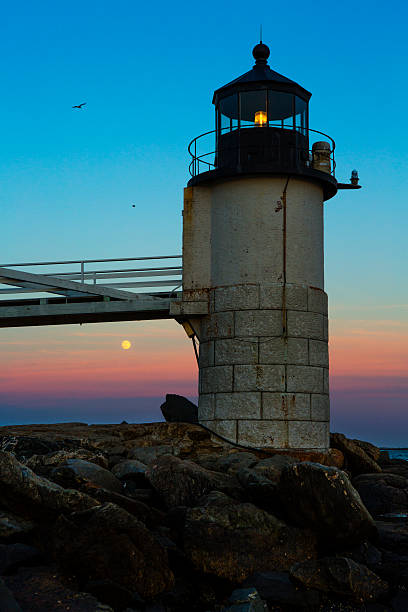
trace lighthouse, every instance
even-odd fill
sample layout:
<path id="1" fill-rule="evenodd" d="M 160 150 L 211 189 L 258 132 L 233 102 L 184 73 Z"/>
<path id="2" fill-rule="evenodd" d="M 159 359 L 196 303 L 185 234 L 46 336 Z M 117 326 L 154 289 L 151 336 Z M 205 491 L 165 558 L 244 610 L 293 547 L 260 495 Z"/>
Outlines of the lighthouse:
<path id="1" fill-rule="evenodd" d="M 272 70 L 268 64 L 269 48 L 261 42 L 253 48 L 254 65 L 252 69 L 214 92 L 215 129 L 193 139 L 188 148 L 191 154 L 190 179 L 184 193 L 183 226 L 183 309 L 185 325 L 199 340 L 199 422 L 215 433 L 234 443 L 255 448 L 326 451 L 329 446 L 328 300 L 324 288 L 323 203 L 336 195 L 338 189 L 358 187 L 338 183 L 335 177 L 334 141 L 328 136 L 309 127 L 309 101 L 312 94 L 297 83 Z"/>

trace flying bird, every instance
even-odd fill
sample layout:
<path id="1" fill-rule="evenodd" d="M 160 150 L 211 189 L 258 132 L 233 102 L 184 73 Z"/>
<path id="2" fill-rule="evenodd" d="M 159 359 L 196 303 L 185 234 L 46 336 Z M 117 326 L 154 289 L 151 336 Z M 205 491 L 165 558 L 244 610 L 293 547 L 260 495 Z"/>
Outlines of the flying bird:
<path id="1" fill-rule="evenodd" d="M 72 106 L 72 108 L 76 108 L 81 109 L 84 105 L 88 104 L 85 102 L 84 103 L 80 103 L 82 104 Z"/>

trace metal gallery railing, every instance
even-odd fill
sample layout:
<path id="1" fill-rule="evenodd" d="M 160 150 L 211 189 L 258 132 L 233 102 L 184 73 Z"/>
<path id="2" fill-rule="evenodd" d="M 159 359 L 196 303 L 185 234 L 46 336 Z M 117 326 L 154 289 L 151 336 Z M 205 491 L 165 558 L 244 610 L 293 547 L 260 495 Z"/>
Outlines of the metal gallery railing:
<path id="1" fill-rule="evenodd" d="M 217 139 L 223 131 L 225 133 L 234 131 L 238 132 L 249 129 L 259 129 L 258 126 L 249 124 L 238 127 L 232 129 L 228 126 L 217 130 L 211 130 L 199 135 L 190 142 L 188 146 L 188 151 L 192 159 L 189 165 L 189 173 L 193 177 L 205 172 L 219 168 L 218 161 L 219 153 L 217 143 Z M 308 143 L 307 150 L 301 142 L 293 148 L 295 153 L 301 155 L 306 153 L 306 159 L 302 160 L 302 164 L 306 166 L 310 166 L 312 161 L 312 145 L 323 137 L 328 140 L 330 147 L 330 157 L 331 175 L 335 178 L 336 163 L 334 151 L 336 146 L 334 139 L 327 134 L 320 131 L 309 128 L 303 128 L 299 133 L 300 137 L 307 137 Z M 268 126 L 264 126 L 287 132 L 298 132 L 291 127 L 270 122 Z M 270 143 L 268 149 L 274 149 L 279 153 L 283 145 Z M 241 147 L 239 145 L 233 150 L 237 150 Z"/>
<path id="2" fill-rule="evenodd" d="M 88 284 L 101 285 L 108 287 L 146 292 L 167 291 L 171 293 L 179 290 L 182 286 L 182 274 L 181 255 L 166 255 L 161 256 L 71 260 L 8 263 L 0 264 L 0 268 L 23 269 L 27 272 Z M 2 286 L 0 280 L 0 296 L 8 294 L 33 293 L 39 293 L 39 288 L 26 287 Z M 164 266 L 164 262 L 172 263 L 168 260 L 177 260 L 177 264 Z M 73 269 L 67 269 L 69 265 Z"/>

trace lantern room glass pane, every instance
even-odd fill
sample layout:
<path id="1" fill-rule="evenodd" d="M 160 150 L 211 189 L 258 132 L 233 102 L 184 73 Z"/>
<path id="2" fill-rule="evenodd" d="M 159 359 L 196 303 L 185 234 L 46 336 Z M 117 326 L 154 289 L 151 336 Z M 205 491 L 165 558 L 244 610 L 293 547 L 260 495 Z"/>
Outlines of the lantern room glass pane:
<path id="1" fill-rule="evenodd" d="M 240 123 L 241 127 L 263 126 L 267 125 L 267 90 L 260 90 L 258 91 L 240 92 Z"/>
<path id="2" fill-rule="evenodd" d="M 222 133 L 228 132 L 230 130 L 238 128 L 238 95 L 234 93 L 234 95 L 226 97 L 221 100 L 219 105 L 219 109 L 221 120 L 221 127 Z"/>
<path id="3" fill-rule="evenodd" d="M 307 103 L 302 99 L 296 96 L 295 97 L 295 122 L 296 130 L 305 135 L 307 130 Z"/>
<path id="4" fill-rule="evenodd" d="M 285 127 L 293 129 L 293 95 L 289 93 L 270 90 L 268 92 L 268 109 L 269 121 L 274 125 L 281 127 Z"/>

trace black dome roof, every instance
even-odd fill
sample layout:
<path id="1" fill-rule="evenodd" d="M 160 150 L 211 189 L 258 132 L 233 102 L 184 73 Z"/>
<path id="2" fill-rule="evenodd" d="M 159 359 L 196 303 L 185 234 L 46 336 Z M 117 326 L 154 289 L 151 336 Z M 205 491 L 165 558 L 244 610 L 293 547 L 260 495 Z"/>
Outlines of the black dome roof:
<path id="1" fill-rule="evenodd" d="M 219 100 L 238 91 L 245 91 L 265 88 L 265 87 L 296 94 L 308 102 L 312 94 L 295 82 L 280 74 L 272 70 L 267 63 L 267 59 L 270 53 L 269 48 L 261 42 L 254 47 L 253 54 L 256 62 L 252 69 L 244 74 L 216 90 L 213 97 L 213 104 L 217 104 Z"/>

